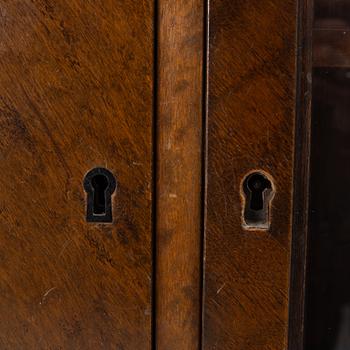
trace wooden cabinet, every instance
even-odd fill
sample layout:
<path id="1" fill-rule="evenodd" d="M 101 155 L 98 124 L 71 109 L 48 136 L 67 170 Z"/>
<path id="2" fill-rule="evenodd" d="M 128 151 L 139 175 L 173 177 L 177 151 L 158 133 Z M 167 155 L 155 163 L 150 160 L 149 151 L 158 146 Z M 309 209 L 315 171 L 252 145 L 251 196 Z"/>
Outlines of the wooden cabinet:
<path id="1" fill-rule="evenodd" d="M 347 66 L 346 42 L 339 39 L 340 31 L 317 29 L 314 23 L 327 9 L 327 1 L 291 0 L 142 0 L 0 0 L 0 184 L 0 349 L 232 350 L 339 350 L 329 347 L 315 348 L 311 340 L 304 346 L 305 321 L 312 320 L 312 309 L 305 310 L 305 287 L 312 283 L 308 269 L 320 267 L 320 260 L 307 259 L 309 207 L 320 203 L 315 194 L 322 186 L 322 176 L 310 187 L 310 161 L 318 152 L 309 135 L 320 136 L 312 121 L 311 95 L 318 88 L 312 85 L 313 67 L 331 67 Z M 327 39 L 337 54 L 326 56 L 321 48 Z M 317 234 L 317 217 L 310 220 L 313 239 Z M 322 102 L 333 96 L 321 91 L 316 100 Z M 312 32 L 314 36 L 314 63 L 312 59 Z M 316 174 L 317 164 L 311 161 L 311 168 Z M 345 23 L 340 30 L 347 33 Z M 341 101 L 344 111 L 348 105 Z"/>

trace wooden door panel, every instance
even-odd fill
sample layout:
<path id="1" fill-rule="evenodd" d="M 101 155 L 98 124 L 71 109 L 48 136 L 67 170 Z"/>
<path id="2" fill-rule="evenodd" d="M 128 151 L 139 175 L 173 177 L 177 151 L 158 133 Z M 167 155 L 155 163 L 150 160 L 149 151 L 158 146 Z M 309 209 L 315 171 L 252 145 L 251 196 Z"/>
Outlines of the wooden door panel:
<path id="1" fill-rule="evenodd" d="M 207 179 L 205 230 L 205 252 L 203 349 L 264 349 L 285 350 L 287 342 L 289 277 L 291 241 L 292 193 L 296 74 L 296 35 L 297 1 L 267 1 L 255 0 L 245 1 L 211 0 L 209 4 L 208 120 Z M 269 175 L 275 193 L 270 210 L 269 229 L 246 228 L 243 219 L 243 184 L 245 176 L 254 170 Z"/>
<path id="2" fill-rule="evenodd" d="M 151 248 L 153 59 L 153 1 L 107 1 L 63 0 L 55 1 L 33 0 L 10 1 L 2 0 L 0 4 L 1 23 L 0 28 L 0 152 L 1 156 L 0 285 L 0 348 L 6 349 L 151 349 Z M 107 167 L 116 177 L 117 189 L 113 197 L 113 224 L 87 223 L 85 219 L 85 193 L 83 187 L 83 176 L 93 167 Z"/>

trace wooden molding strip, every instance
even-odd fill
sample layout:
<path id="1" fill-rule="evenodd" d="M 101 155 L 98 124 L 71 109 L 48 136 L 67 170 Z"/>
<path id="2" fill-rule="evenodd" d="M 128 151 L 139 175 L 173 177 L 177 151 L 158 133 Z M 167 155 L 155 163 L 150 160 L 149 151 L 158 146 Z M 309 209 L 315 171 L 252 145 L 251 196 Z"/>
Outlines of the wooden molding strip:
<path id="1" fill-rule="evenodd" d="M 158 0 L 158 66 L 157 73 L 158 85 L 157 108 L 157 185 L 156 246 L 156 283 L 155 338 L 156 348 L 160 350 L 199 349 L 200 337 L 201 271 L 201 219 L 202 115 L 203 25 L 203 0 L 182 0 L 172 1 Z"/>
<path id="2" fill-rule="evenodd" d="M 291 261 L 289 304 L 289 317 L 288 350 L 304 350 L 304 323 L 305 289 L 308 221 L 309 209 L 309 203 L 310 149 L 311 115 L 311 105 L 312 93 L 311 89 L 312 63 L 312 34 L 313 12 L 313 0 L 304 0 L 299 2 L 298 27 L 297 83 L 296 100 L 295 152 L 294 167 L 293 219 Z"/>

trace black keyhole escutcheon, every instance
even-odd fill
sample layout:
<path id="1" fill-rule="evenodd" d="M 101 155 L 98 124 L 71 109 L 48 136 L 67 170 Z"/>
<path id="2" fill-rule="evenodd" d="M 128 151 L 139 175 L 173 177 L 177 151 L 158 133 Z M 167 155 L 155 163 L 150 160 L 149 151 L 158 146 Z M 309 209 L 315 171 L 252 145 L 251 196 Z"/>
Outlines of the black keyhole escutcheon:
<path id="1" fill-rule="evenodd" d="M 273 195 L 273 190 L 271 182 L 265 174 L 260 172 L 255 172 L 248 175 L 245 179 L 243 183 L 243 190 L 245 197 L 244 220 L 244 226 L 254 228 L 267 229 L 269 226 L 269 217 L 270 203 L 272 199 Z"/>
<path id="2" fill-rule="evenodd" d="M 104 168 L 94 168 L 87 173 L 84 179 L 84 188 L 87 194 L 87 201 L 86 218 L 87 222 L 103 222 L 107 223 L 112 222 L 112 195 L 116 188 L 116 182 L 115 178 L 112 173 L 108 170 Z"/>

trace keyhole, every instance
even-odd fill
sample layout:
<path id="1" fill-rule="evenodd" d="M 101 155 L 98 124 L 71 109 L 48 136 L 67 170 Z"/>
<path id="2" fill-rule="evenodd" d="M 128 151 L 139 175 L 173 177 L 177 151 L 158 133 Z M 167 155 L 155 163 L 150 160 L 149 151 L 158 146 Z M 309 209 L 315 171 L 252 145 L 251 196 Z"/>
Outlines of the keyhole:
<path id="1" fill-rule="evenodd" d="M 255 210 L 259 210 L 263 209 L 263 203 L 264 205 L 263 193 L 267 188 L 271 188 L 271 184 L 263 175 L 259 174 L 253 174 L 248 178 L 247 183 L 247 187 L 251 194 L 250 209 Z"/>
<path id="2" fill-rule="evenodd" d="M 113 175 L 109 170 L 102 168 L 94 168 L 87 173 L 84 179 L 84 188 L 87 194 L 86 200 L 87 198 L 86 220 L 89 222 L 112 222 L 112 202 L 111 197 L 115 190 L 116 186 L 116 181 Z"/>
<path id="3" fill-rule="evenodd" d="M 91 184 L 93 188 L 94 206 L 93 211 L 95 215 L 105 214 L 106 210 L 106 190 L 109 184 L 107 177 L 103 175 L 97 175 L 92 178 L 91 183 Z"/>
<path id="4" fill-rule="evenodd" d="M 247 176 L 243 183 L 243 191 L 245 195 L 244 222 L 244 226 L 255 228 L 263 228 L 265 229 L 269 227 L 269 215 L 270 203 L 273 196 L 273 191 L 271 182 L 264 173 L 256 172 Z"/>

